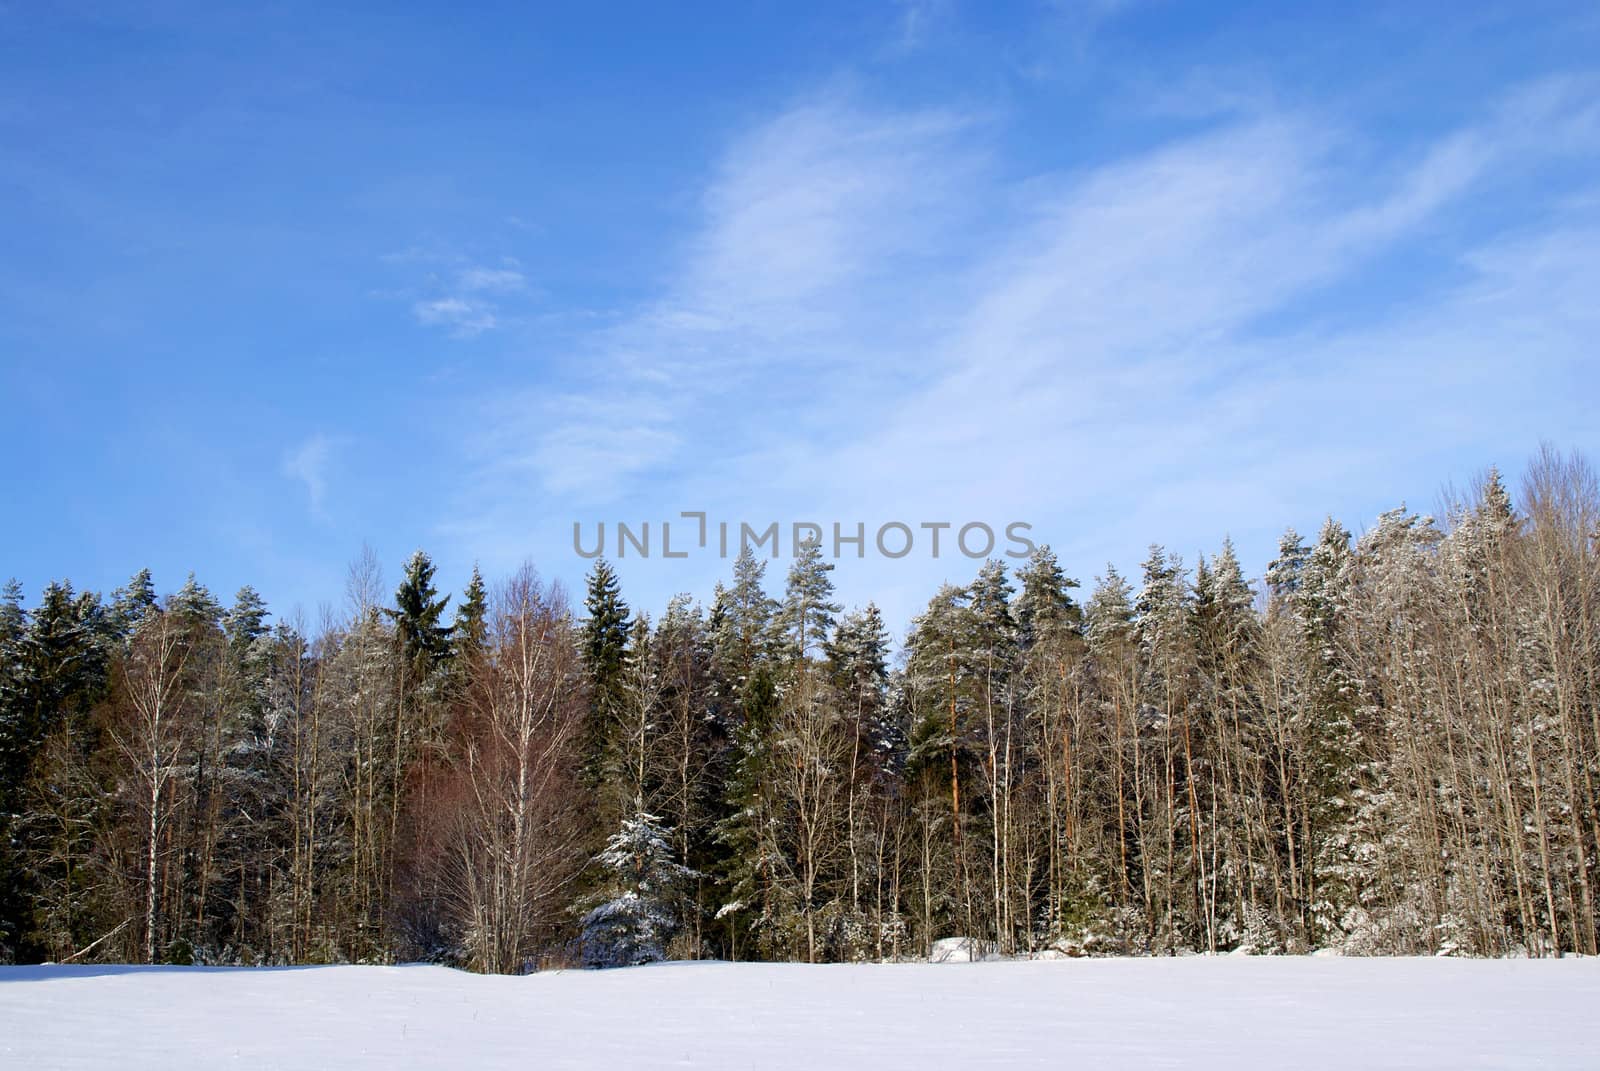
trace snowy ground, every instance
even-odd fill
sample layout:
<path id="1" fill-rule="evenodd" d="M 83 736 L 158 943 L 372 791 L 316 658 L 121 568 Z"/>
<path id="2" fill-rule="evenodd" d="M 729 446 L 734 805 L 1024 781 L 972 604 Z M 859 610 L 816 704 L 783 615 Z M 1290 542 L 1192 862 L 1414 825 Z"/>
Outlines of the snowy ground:
<path id="1" fill-rule="evenodd" d="M 862 1068 L 978 1066 L 1296 1068 L 1600 1068 L 1594 1012 L 1600 1005 L 1600 960 L 1518 961 L 1190 958 L 865 966 L 678 964 L 601 972 L 562 972 L 523 977 L 481 977 L 433 967 L 334 967 L 266 970 L 100 967 L 0 968 L 0 1068 L 341 1067 L 565 1067 Z"/>

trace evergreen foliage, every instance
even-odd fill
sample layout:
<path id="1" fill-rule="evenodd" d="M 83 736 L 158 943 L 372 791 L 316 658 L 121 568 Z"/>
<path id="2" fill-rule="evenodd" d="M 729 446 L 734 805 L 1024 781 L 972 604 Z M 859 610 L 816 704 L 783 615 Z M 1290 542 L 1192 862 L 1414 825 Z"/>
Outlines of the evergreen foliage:
<path id="1" fill-rule="evenodd" d="M 680 925 L 675 908 L 682 887 L 695 873 L 675 860 L 671 845 L 671 834 L 658 817 L 638 809 L 624 819 L 620 829 L 611 836 L 596 861 L 605 874 L 606 898 L 583 916 L 581 943 L 586 967 L 632 966 L 664 959 L 667 942 Z"/>
<path id="2" fill-rule="evenodd" d="M 746 549 L 705 607 L 680 595 L 656 619 L 629 611 L 614 570 L 597 562 L 580 617 L 527 570 L 491 593 L 475 569 L 450 622 L 426 555 L 412 556 L 388 612 L 372 557 L 352 568 L 347 613 L 318 624 L 277 620 L 248 585 L 224 608 L 193 575 L 163 600 L 144 570 L 105 602 L 60 580 L 29 604 L 15 581 L 0 591 L 0 957 L 15 960 L 290 963 L 424 959 L 508 972 L 578 956 L 598 966 L 683 956 L 841 960 L 917 957 L 948 937 L 979 953 L 1289 953 L 1532 955 L 1597 952 L 1600 753 L 1600 481 L 1580 459 L 1543 454 L 1515 493 L 1494 470 L 1432 520 L 1401 508 L 1381 514 L 1359 540 L 1330 518 L 1310 543 L 1287 531 L 1258 589 L 1229 541 L 1193 561 L 1152 546 L 1132 582 L 1108 566 L 1082 604 L 1052 551 L 1042 546 L 1015 574 L 986 561 L 963 586 L 943 586 L 912 621 L 898 654 L 878 608 L 842 609 L 818 548 L 802 547 L 774 600 L 761 561 Z"/>

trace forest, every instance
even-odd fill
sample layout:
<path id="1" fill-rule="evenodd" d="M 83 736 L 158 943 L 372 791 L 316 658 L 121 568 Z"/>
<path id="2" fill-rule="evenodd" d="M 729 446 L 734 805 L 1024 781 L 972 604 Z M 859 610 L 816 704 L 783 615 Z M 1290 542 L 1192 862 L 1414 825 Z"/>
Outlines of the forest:
<path id="1" fill-rule="evenodd" d="M 276 619 L 250 586 L 225 604 L 193 578 L 163 597 L 146 570 L 107 597 L 54 581 L 30 604 L 14 580 L 0 598 L 0 961 L 262 964 L 433 962 L 498 973 L 679 958 L 871 962 L 925 956 L 939 939 L 965 937 L 975 954 L 1160 955 L 1203 953 L 1520 956 L 1596 953 L 1600 836 L 1600 484 L 1584 459 L 1545 448 L 1512 490 L 1493 469 L 1428 517 L 1402 508 L 1383 513 L 1358 536 L 1330 517 L 1309 540 L 1290 529 L 1259 582 L 1247 577 L 1227 540 L 1191 564 L 1155 545 L 1133 577 L 1108 568 L 1082 586 L 1045 546 L 1014 570 L 991 560 L 964 586 L 938 589 L 897 642 L 876 607 L 842 608 L 815 543 L 779 564 L 745 550 L 705 602 L 681 595 L 654 616 L 628 604 L 614 569 L 597 559 L 578 600 L 528 566 L 491 586 L 475 571 L 458 595 L 444 595 L 427 554 L 413 554 L 392 588 L 370 550 L 353 562 L 338 609 Z"/>

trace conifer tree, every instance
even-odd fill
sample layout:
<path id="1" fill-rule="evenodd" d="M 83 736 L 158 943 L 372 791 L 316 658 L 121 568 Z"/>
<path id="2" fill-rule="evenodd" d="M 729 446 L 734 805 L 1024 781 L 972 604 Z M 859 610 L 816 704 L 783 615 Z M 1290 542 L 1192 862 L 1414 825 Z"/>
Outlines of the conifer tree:
<path id="1" fill-rule="evenodd" d="M 165 610 L 173 614 L 183 627 L 195 629 L 218 625 L 223 613 L 222 606 L 205 585 L 200 584 L 192 571 L 179 590 L 168 597 Z"/>
<path id="2" fill-rule="evenodd" d="M 729 737 L 716 709 L 711 663 L 711 645 L 703 610 L 685 594 L 673 597 L 657 628 L 654 643 L 661 684 L 661 789 L 655 810 L 673 830 L 673 848 L 678 859 L 697 871 L 692 887 L 685 888 L 681 911 L 685 955 L 701 955 L 704 913 L 716 909 L 709 899 L 713 891 L 707 880 L 716 860 L 715 823 L 723 817 L 721 793 L 727 774 Z"/>
<path id="3" fill-rule="evenodd" d="M 622 716 L 627 697 L 626 676 L 629 638 L 632 629 L 628 606 L 621 596 L 619 579 L 609 563 L 601 557 L 588 576 L 585 603 L 586 616 L 581 626 L 580 645 L 590 683 L 590 705 L 582 744 L 584 777 L 591 786 L 599 786 L 614 758 L 614 742 L 610 735 L 617 719 Z"/>
<path id="4" fill-rule="evenodd" d="M 395 607 L 385 611 L 394 624 L 396 641 L 403 665 L 407 667 L 409 687 L 422 687 L 432 680 L 434 672 L 444 664 L 451 652 L 451 628 L 443 623 L 443 614 L 450 600 L 448 595 L 440 597 L 434 585 L 435 567 L 427 554 L 418 549 L 407 561 L 402 580 L 395 594 Z"/>
<path id="5" fill-rule="evenodd" d="M 113 635 L 123 638 L 130 634 L 150 611 L 156 607 L 158 601 L 151 571 L 146 567 L 135 573 L 125 586 L 113 592 L 112 600 L 107 612 L 108 626 Z"/>
<path id="6" fill-rule="evenodd" d="M 1302 635 L 1307 668 L 1307 689 L 1304 712 L 1310 803 L 1306 812 L 1309 859 L 1307 919 L 1314 942 L 1338 940 L 1358 894 L 1353 881 L 1353 833 L 1361 775 L 1361 744 L 1354 716 L 1356 705 L 1355 685 L 1340 647 L 1340 633 L 1345 615 L 1351 553 L 1349 532 L 1329 516 L 1306 557 L 1293 593 L 1294 614 Z"/>
<path id="7" fill-rule="evenodd" d="M 863 609 L 847 614 L 841 620 L 826 646 L 829 674 L 841 706 L 858 724 L 864 746 L 877 763 L 886 762 L 894 750 L 896 727 L 889 718 L 888 701 L 889 666 L 888 661 L 889 637 L 881 612 L 873 602 Z"/>
<path id="8" fill-rule="evenodd" d="M 1106 730 L 1110 775 L 1109 840 L 1114 856 L 1109 860 L 1113 895 L 1126 914 L 1113 922 L 1113 947 L 1131 952 L 1148 946 L 1154 921 L 1151 870 L 1145 857 L 1146 831 L 1144 816 L 1146 785 L 1141 737 L 1143 723 L 1139 650 L 1135 632 L 1135 612 L 1132 585 L 1110 564 L 1092 592 L 1086 611 L 1085 633 L 1098 703 Z"/>
<path id="9" fill-rule="evenodd" d="M 977 754 L 974 733 L 982 723 L 981 668 L 976 664 L 979 626 L 967 589 L 946 584 L 913 621 L 907 643 L 905 675 L 912 698 L 912 722 L 908 744 L 907 773 L 919 784 L 922 837 L 942 826 L 948 843 L 948 865 L 922 875 L 925 928 L 935 924 L 932 917 L 935 903 L 945 908 L 944 924 L 963 936 L 974 937 L 976 921 L 968 829 Z M 943 799 L 942 815 L 933 805 L 940 795 Z"/>
<path id="10" fill-rule="evenodd" d="M 1085 613 L 1086 637 L 1093 647 L 1103 650 L 1114 644 L 1131 640 L 1134 614 L 1131 585 L 1109 564 L 1106 572 L 1097 582 Z"/>
<path id="11" fill-rule="evenodd" d="M 659 818 L 639 808 L 625 818 L 596 860 L 603 872 L 603 900 L 583 916 L 581 942 L 585 966 L 596 968 L 640 965 L 665 959 L 666 942 L 681 925 L 676 909 L 682 887 L 696 875 L 673 857 L 672 835 Z"/>
<path id="12" fill-rule="evenodd" d="M 1062 628 L 1075 629 L 1081 625 L 1082 611 L 1071 597 L 1070 590 L 1078 587 L 1078 581 L 1066 576 L 1049 545 L 1040 545 L 1030 557 L 1028 563 L 1017 573 L 1022 585 L 1014 604 L 1014 614 L 1018 629 L 1018 641 L 1024 649 L 1031 648 L 1041 634 Z"/>
<path id="13" fill-rule="evenodd" d="M 1231 541 L 1224 538 L 1222 549 L 1210 564 L 1202 557 L 1196 573 L 1195 588 L 1195 617 L 1203 667 L 1215 679 L 1224 672 L 1223 662 L 1242 654 L 1251 641 L 1255 620 L 1252 610 L 1254 594 L 1244 576 Z"/>
<path id="14" fill-rule="evenodd" d="M 395 690 L 390 761 L 387 779 L 388 814 L 387 851 L 389 855 L 383 893 L 388 894 L 394 878 L 407 773 L 418 756 L 437 754 L 442 748 L 443 705 L 450 682 L 450 658 L 453 651 L 451 628 L 443 619 L 451 596 L 439 594 L 434 583 L 435 567 L 429 556 L 419 548 L 408 559 L 394 597 L 395 605 L 384 612 L 393 624 L 393 642 L 398 674 Z M 418 796 L 416 810 L 426 809 L 426 795 Z"/>
<path id="15" fill-rule="evenodd" d="M 23 709 L 24 693 L 23 644 L 28 631 L 28 614 L 23 605 L 23 593 L 18 580 L 10 579 L 0 594 L 0 817 L 8 812 L 6 794 L 20 784 L 22 772 L 15 767 L 24 758 L 28 734 L 25 730 Z"/>
<path id="16" fill-rule="evenodd" d="M 71 883 L 96 832 L 71 773 L 87 762 L 91 745 L 90 712 L 106 693 L 108 625 L 97 595 L 75 592 L 69 582 L 47 583 L 13 650 L 13 689 L 0 757 L 10 820 L 7 841 L 15 852 L 0 924 L 8 928 L 12 942 L 27 956 L 77 946 L 86 912 L 73 909 L 88 899 Z M 40 811 L 40 799 L 59 791 L 72 794 L 70 821 L 56 824 Z M 37 899 L 53 887 L 65 889 L 64 910 L 59 913 Z M 55 740 L 62 762 L 45 762 L 45 752 Z M 20 607 L 20 591 L 10 591 Z M 51 940 L 65 929 L 64 941 Z M 14 626 L 18 614 L 6 611 Z"/>
<path id="17" fill-rule="evenodd" d="M 1298 590 L 1311 551 L 1294 528 L 1287 528 L 1280 540 L 1277 557 L 1268 565 L 1264 580 L 1275 599 L 1282 600 L 1294 595 Z"/>
<path id="18" fill-rule="evenodd" d="M 253 587 L 246 585 L 237 592 L 234 603 L 222 617 L 222 628 L 236 659 L 244 661 L 257 641 L 269 632 L 266 620 L 269 615 L 266 602 Z"/>
<path id="19" fill-rule="evenodd" d="M 453 660 L 465 666 L 483 647 L 487 637 L 487 621 L 488 615 L 486 586 L 478 566 L 475 564 L 468 584 L 463 593 L 463 597 L 457 608 L 451 634 Z"/>
<path id="20" fill-rule="evenodd" d="M 90 593 L 76 594 L 69 582 L 52 582 L 45 587 L 39 604 L 31 614 L 18 650 L 22 682 L 19 707 L 12 729 L 14 763 L 23 771 L 44 738 L 69 718 L 84 714 L 104 690 L 106 665 L 103 638 L 103 614 L 97 597 Z"/>
<path id="21" fill-rule="evenodd" d="M 21 585 L 11 578 L 0 593 L 0 962 L 11 962 L 24 926 L 22 904 L 25 893 L 21 883 L 21 860 L 18 853 L 15 828 L 29 748 L 24 738 L 22 644 L 28 624 Z"/>
<path id="22" fill-rule="evenodd" d="M 711 866 L 720 886 L 720 903 L 716 915 L 731 955 L 750 954 L 745 940 L 755 938 L 758 948 L 770 947 L 775 910 L 772 894 L 773 875 L 782 862 L 777 858 L 767 771 L 771 756 L 771 736 L 779 705 L 775 634 L 778 605 L 766 592 L 763 583 L 767 564 L 744 545 L 734 561 L 731 585 L 717 585 L 708 627 L 711 650 L 710 669 L 713 708 L 723 735 L 730 741 L 721 805 L 722 818 L 715 823 L 715 842 L 720 849 Z"/>
<path id="23" fill-rule="evenodd" d="M 753 687 L 757 670 L 770 669 L 774 648 L 774 629 L 779 606 L 766 592 L 763 584 L 767 562 L 755 557 L 749 547 L 743 547 L 734 562 L 732 584 L 726 587 L 719 586 L 714 604 L 712 626 L 713 656 L 718 675 L 726 692 L 734 701 L 729 705 L 736 718 Z"/>
<path id="24" fill-rule="evenodd" d="M 787 656 L 793 665 L 805 659 L 814 651 L 824 648 L 840 606 L 831 600 L 833 585 L 828 575 L 835 566 L 823 558 L 819 541 L 809 540 L 799 544 L 786 581 L 785 595 L 777 622 L 783 633 Z"/>

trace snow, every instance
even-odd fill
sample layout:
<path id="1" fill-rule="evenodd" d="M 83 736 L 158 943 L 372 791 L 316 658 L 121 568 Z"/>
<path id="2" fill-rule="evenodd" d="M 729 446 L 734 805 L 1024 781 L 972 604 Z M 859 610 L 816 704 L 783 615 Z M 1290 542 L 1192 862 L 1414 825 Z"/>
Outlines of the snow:
<path id="1" fill-rule="evenodd" d="M 678 963 L 619 970 L 553 972 L 523 977 L 483 977 L 430 966 L 233 969 L 72 966 L 0 968 L 0 1066 L 21 1068 L 338 1067 L 346 1068 L 489 1067 L 926 1068 L 935 1058 L 940 1066 L 1307 1068 L 1600 1068 L 1600 1044 L 1589 1024 L 1600 999 L 1600 959 L 1494 961 L 1405 959 L 1194 957 L 1166 959 L 829 966 Z"/>

